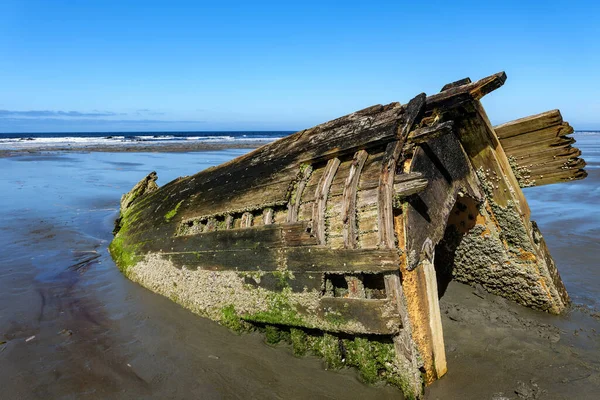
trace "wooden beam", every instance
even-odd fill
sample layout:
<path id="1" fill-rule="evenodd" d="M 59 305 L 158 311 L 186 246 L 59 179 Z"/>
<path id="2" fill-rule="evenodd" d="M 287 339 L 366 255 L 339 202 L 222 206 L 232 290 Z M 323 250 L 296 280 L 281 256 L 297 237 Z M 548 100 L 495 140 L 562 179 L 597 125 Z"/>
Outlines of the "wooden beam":
<path id="1" fill-rule="evenodd" d="M 318 240 L 320 244 L 326 244 L 325 225 L 325 218 L 326 205 L 329 193 L 329 190 L 334 177 L 340 164 L 340 160 L 337 158 L 333 158 L 328 161 L 315 193 L 315 203 L 313 204 L 312 223 L 312 232 Z"/>
<path id="2" fill-rule="evenodd" d="M 434 108 L 438 106 L 452 101 L 452 98 L 467 95 L 473 99 L 478 100 L 486 95 L 502 86 L 506 80 L 506 75 L 503 71 L 499 73 L 489 76 L 478 81 L 460 86 L 453 87 L 431 96 L 427 97 L 427 104 L 428 108 Z"/>
<path id="3" fill-rule="evenodd" d="M 342 217 L 343 227 L 342 231 L 344 239 L 344 244 L 346 248 L 356 248 L 357 244 L 356 208 L 357 190 L 359 180 L 362 169 L 369 154 L 364 150 L 360 150 L 359 152 L 355 153 L 353 161 L 344 186 L 342 209 Z"/>
<path id="4" fill-rule="evenodd" d="M 327 297 L 323 297 L 320 301 L 319 315 L 323 318 L 327 318 L 327 315 L 332 313 L 338 316 L 343 320 L 348 320 L 354 322 L 354 324 L 363 326 L 365 331 L 372 334 L 391 335 L 398 333 L 402 327 L 402 322 L 400 316 L 395 308 L 388 300 Z M 382 310 L 388 310 L 388 312 L 382 312 Z"/>
<path id="5" fill-rule="evenodd" d="M 297 223 L 263 225 L 240 229 L 215 230 L 186 236 L 176 236 L 162 239 L 157 242 L 151 241 L 143 245 L 143 251 L 164 252 L 192 252 L 196 251 L 249 249 L 266 248 L 275 248 L 299 246 L 310 246 L 318 244 L 316 239 L 307 232 L 308 222 L 299 222 Z"/>
<path id="6" fill-rule="evenodd" d="M 467 77 L 460 80 L 446 84 L 441 90 L 441 92 L 447 91 L 447 90 L 458 87 L 468 84 L 472 83 L 471 78 Z"/>
<path id="7" fill-rule="evenodd" d="M 414 179 L 394 184 L 394 198 L 398 200 L 398 199 L 402 199 L 407 197 L 421 192 L 427 188 L 428 184 L 428 179 Z"/>
<path id="8" fill-rule="evenodd" d="M 287 267 L 290 271 L 309 272 L 327 272 L 350 273 L 379 273 L 398 270 L 399 256 L 397 250 L 391 249 L 333 249 L 318 247 L 301 247 L 296 248 L 287 248 L 282 251 L 287 263 Z"/>
<path id="9" fill-rule="evenodd" d="M 408 137 L 408 142 L 416 144 L 420 144 L 440 136 L 451 133 L 453 129 L 454 123 L 453 121 L 446 121 L 446 122 L 434 124 L 434 125 L 417 129 L 411 132 Z"/>
<path id="10" fill-rule="evenodd" d="M 442 324 L 440 310 L 438 289 L 437 285 L 436 272 L 432 261 L 426 259 L 422 264 L 424 272 L 426 287 L 426 292 L 428 307 L 428 315 L 431 332 L 433 357 L 434 365 L 436 372 L 438 378 L 444 375 L 447 371 L 447 367 Z"/>

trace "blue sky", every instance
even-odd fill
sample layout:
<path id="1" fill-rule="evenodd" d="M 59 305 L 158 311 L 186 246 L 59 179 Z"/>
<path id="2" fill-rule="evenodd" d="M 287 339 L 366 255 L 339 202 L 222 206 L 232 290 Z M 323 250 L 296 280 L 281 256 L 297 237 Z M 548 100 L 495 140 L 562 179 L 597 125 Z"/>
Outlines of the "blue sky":
<path id="1" fill-rule="evenodd" d="M 284 2 L 126 1 L 0 0 L 0 132 L 231 130 L 299 130 L 374 104 L 396 101 L 405 102 L 422 91 L 432 95 L 446 83 L 468 76 L 475 80 L 504 69 L 509 77 L 505 86 L 482 100 L 494 124 L 558 107 L 576 129 L 600 129 L 600 6 L 597 1 L 512 1 L 334 2 L 320 1 Z"/>

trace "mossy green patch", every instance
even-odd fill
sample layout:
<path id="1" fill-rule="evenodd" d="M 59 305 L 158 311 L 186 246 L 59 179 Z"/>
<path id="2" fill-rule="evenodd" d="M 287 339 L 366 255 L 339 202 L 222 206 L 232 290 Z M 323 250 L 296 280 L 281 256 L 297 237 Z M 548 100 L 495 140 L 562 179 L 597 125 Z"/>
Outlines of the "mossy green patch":
<path id="1" fill-rule="evenodd" d="M 240 333 L 248 329 L 242 320 L 241 320 L 236 311 L 234 305 L 230 305 L 221 309 L 221 319 L 220 321 L 222 325 L 227 327 L 235 332 Z"/>
<path id="2" fill-rule="evenodd" d="M 276 325 L 304 326 L 308 325 L 300 315 L 292 303 L 289 298 L 290 292 L 290 288 L 285 288 L 281 293 L 270 293 L 267 298 L 268 306 L 267 310 L 258 312 L 247 316 L 241 316 L 244 320 Z"/>
<path id="3" fill-rule="evenodd" d="M 341 313 L 337 312 L 327 312 L 324 317 L 327 322 L 334 326 L 339 326 L 347 322 L 347 320 L 343 317 Z"/>
<path id="4" fill-rule="evenodd" d="M 174 209 L 171 210 L 165 214 L 165 220 L 168 222 L 177 214 L 178 210 L 183 202 L 183 200 L 178 203 L 177 204 Z"/>
<path id="5" fill-rule="evenodd" d="M 264 330 L 266 343 L 272 345 L 278 344 L 280 341 L 290 342 L 290 332 L 271 325 L 267 325 Z"/>
<path id="6" fill-rule="evenodd" d="M 133 266 L 142 259 L 140 256 L 136 254 L 136 248 L 139 247 L 126 244 L 125 238 L 125 232 L 119 232 L 119 233 L 110 244 L 108 248 L 111 255 L 116 264 L 122 272 L 126 275 L 129 268 Z"/>
<path id="7" fill-rule="evenodd" d="M 290 341 L 292 345 L 293 353 L 295 356 L 300 357 L 305 356 L 308 350 L 307 341 L 307 335 L 302 329 L 290 328 Z"/>

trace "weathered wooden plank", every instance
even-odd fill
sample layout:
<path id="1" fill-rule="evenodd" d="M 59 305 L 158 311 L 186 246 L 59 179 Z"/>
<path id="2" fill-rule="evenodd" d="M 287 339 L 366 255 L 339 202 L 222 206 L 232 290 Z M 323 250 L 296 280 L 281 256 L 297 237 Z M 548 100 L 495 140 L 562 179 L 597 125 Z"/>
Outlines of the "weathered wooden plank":
<path id="1" fill-rule="evenodd" d="M 301 202 L 303 193 L 312 173 L 313 169 L 312 165 L 305 165 L 301 170 L 294 191 L 290 200 L 288 204 L 288 212 L 287 221 L 291 223 L 298 221 L 298 215 L 299 209 Z"/>
<path id="2" fill-rule="evenodd" d="M 479 101 L 472 104 L 475 112 L 472 117 L 463 119 L 457 130 L 462 145 L 475 169 L 485 171 L 491 178 L 495 180 L 495 184 L 490 187 L 493 200 L 501 206 L 506 207 L 510 201 L 514 202 L 522 216 L 528 218 L 530 214 L 529 208 L 505 153 Z"/>
<path id="3" fill-rule="evenodd" d="M 576 142 L 575 138 L 562 136 L 547 140 L 538 142 L 538 145 L 525 146 L 511 149 L 507 151 L 507 154 L 517 157 L 534 153 L 542 153 L 550 151 L 554 148 L 564 148 L 570 146 Z"/>
<path id="4" fill-rule="evenodd" d="M 212 250 L 188 252 L 168 252 L 158 253 L 167 258 L 177 267 L 193 270 L 228 271 L 272 271 L 277 270 L 281 262 L 278 249 L 266 249 L 261 249 Z"/>
<path id="5" fill-rule="evenodd" d="M 584 170 L 580 169 L 578 170 L 566 170 L 562 172 L 558 172 L 554 174 L 544 175 L 540 177 L 535 177 L 535 185 L 538 186 L 563 182 L 567 182 L 586 178 L 589 174 Z"/>
<path id="6" fill-rule="evenodd" d="M 281 225 L 282 238 L 283 242 L 286 247 L 305 246 L 310 246 L 317 245 L 318 241 L 316 237 L 309 230 L 309 222 L 302 222 L 298 223 Z"/>
<path id="7" fill-rule="evenodd" d="M 443 87 L 440 92 L 448 91 L 447 90 L 458 87 L 468 84 L 472 83 L 471 78 L 467 77 L 457 81 L 449 83 L 443 86 Z"/>
<path id="8" fill-rule="evenodd" d="M 521 158 L 544 159 L 552 158 L 556 156 L 560 157 L 561 154 L 570 153 L 569 149 L 574 147 L 571 146 L 576 142 L 574 138 L 568 137 L 560 137 L 540 142 L 539 147 L 533 144 L 505 150 L 508 157 Z"/>
<path id="9" fill-rule="evenodd" d="M 293 274 L 280 271 L 275 271 L 273 272 L 264 272 L 259 275 L 251 274 L 244 278 L 244 283 L 251 285 L 255 287 L 260 287 L 272 291 L 278 292 L 286 288 L 290 288 L 292 292 L 317 291 L 321 292 L 323 284 L 323 273 L 303 273 L 297 272 Z"/>
<path id="10" fill-rule="evenodd" d="M 535 165 L 540 164 L 554 160 L 558 158 L 575 158 L 581 156 L 581 151 L 577 148 L 576 148 L 569 145 L 561 147 L 555 147 L 549 148 L 543 151 L 534 152 L 530 152 L 523 154 L 519 154 L 509 153 L 508 155 L 515 158 L 519 164 L 528 165 L 532 164 Z"/>
<path id="11" fill-rule="evenodd" d="M 302 144 L 305 150 L 299 161 L 313 164 L 316 162 L 356 151 L 360 149 L 379 145 L 380 143 L 388 141 L 396 136 L 396 129 L 398 121 L 404 111 L 403 107 L 397 107 L 369 117 L 362 117 L 347 125 L 325 132 L 321 132 L 307 136 L 306 142 Z"/>
<path id="12" fill-rule="evenodd" d="M 427 108 L 434 108 L 446 103 L 451 102 L 453 98 L 457 98 L 466 95 L 473 99 L 477 100 L 502 86 L 506 80 L 506 75 L 503 71 L 493 75 L 492 75 L 475 82 L 459 86 L 452 87 L 437 94 L 427 97 Z"/>
<path id="13" fill-rule="evenodd" d="M 398 270 L 399 257 L 397 250 L 393 249 L 376 250 L 372 249 L 341 249 L 335 250 L 323 247 L 287 248 L 283 251 L 284 256 L 287 261 L 287 268 L 292 271 L 309 272 L 337 272 L 356 273 L 360 272 L 369 273 L 378 273 L 388 271 L 394 271 Z"/>
<path id="14" fill-rule="evenodd" d="M 415 194 L 422 192 L 427 187 L 428 183 L 428 179 L 419 178 L 421 179 L 413 179 L 398 183 L 394 183 L 394 199 L 402 199 Z"/>
<path id="15" fill-rule="evenodd" d="M 379 236 L 377 231 L 369 231 L 365 232 L 363 231 L 359 231 L 359 247 L 363 249 L 376 249 L 378 245 L 379 241 Z"/>
<path id="16" fill-rule="evenodd" d="M 358 226 L 359 233 L 370 232 L 378 232 L 378 221 L 379 223 L 378 214 L 378 208 L 376 202 L 372 206 L 368 207 L 360 208 L 358 212 L 357 218 Z"/>
<path id="17" fill-rule="evenodd" d="M 326 244 L 325 225 L 325 212 L 327 200 L 329 193 L 329 189 L 334 176 L 340 163 L 339 158 L 333 158 L 328 161 L 323 175 L 316 190 L 315 195 L 316 202 L 313 204 L 312 221 L 312 232 L 317 238 L 320 244 Z"/>
<path id="18" fill-rule="evenodd" d="M 264 165 L 258 165 L 238 171 L 229 172 L 225 171 L 223 175 L 218 177 L 213 177 L 214 174 L 205 174 L 211 177 L 205 184 L 202 175 L 191 178 L 178 185 L 172 189 L 177 190 L 176 197 L 185 196 L 189 202 L 186 207 L 181 209 L 178 215 L 185 219 L 192 218 L 200 209 L 204 215 L 210 215 L 245 210 L 253 208 L 263 208 L 263 204 L 286 203 L 288 190 L 297 173 L 297 168 L 285 164 L 280 167 L 271 169 Z M 285 159 L 279 161 L 284 164 Z"/>
<path id="19" fill-rule="evenodd" d="M 351 167 L 344 186 L 342 209 L 341 215 L 343 224 L 344 224 L 342 233 L 344 240 L 344 244 L 346 248 L 356 248 L 357 242 L 356 206 L 357 198 L 357 191 L 358 183 L 362 169 L 367 158 L 368 154 L 365 150 L 361 150 L 355 154 Z"/>
<path id="20" fill-rule="evenodd" d="M 426 287 L 426 294 L 428 306 L 428 316 L 431 333 L 433 356 L 434 366 L 438 377 L 443 376 L 447 371 L 447 367 L 442 324 L 439 301 L 439 296 L 435 269 L 432 260 L 427 260 L 422 263 L 424 272 Z"/>
<path id="21" fill-rule="evenodd" d="M 404 119 L 403 124 L 399 130 L 398 140 L 391 142 L 387 145 L 383 160 L 378 191 L 379 224 L 380 247 L 395 248 L 395 240 L 393 224 L 393 190 L 395 171 L 396 167 L 406 140 L 416 121 L 422 114 L 426 99 L 425 93 L 421 93 L 408 103 Z"/>
<path id="22" fill-rule="evenodd" d="M 559 110 L 555 109 L 550 111 L 514 120 L 494 127 L 494 129 L 499 138 L 502 139 L 545 128 L 554 125 L 562 124 L 563 120 Z"/>
<path id="23" fill-rule="evenodd" d="M 276 271 L 283 265 L 287 265 L 287 270 L 293 273 L 380 273 L 398 270 L 399 257 L 397 252 L 388 250 L 378 250 L 348 249 L 333 250 L 327 248 L 289 247 L 287 248 L 269 248 L 214 250 L 203 250 L 180 252 L 171 251 L 158 253 L 171 260 L 178 267 L 184 267 L 191 270 L 234 271 Z"/>
<path id="24" fill-rule="evenodd" d="M 411 132 L 408 137 L 408 142 L 416 144 L 420 144 L 440 136 L 447 134 L 452 133 L 454 122 L 452 121 L 446 121 L 446 122 L 434 124 L 434 125 L 417 129 Z"/>
<path id="25" fill-rule="evenodd" d="M 402 327 L 402 321 L 394 306 L 389 300 L 324 297 L 320 301 L 319 316 L 324 319 L 331 315 L 335 315 L 341 320 L 348 320 L 363 326 L 364 331 L 373 334 L 389 335 L 398 333 Z M 388 312 L 381 312 L 384 310 Z"/>
<path id="26" fill-rule="evenodd" d="M 583 169 L 586 165 L 585 160 L 578 158 L 565 158 L 561 157 L 555 159 L 550 162 L 543 164 L 531 165 L 527 167 L 532 173 L 537 175 L 551 173 L 560 172 L 566 170 L 579 169 Z"/>
<path id="27" fill-rule="evenodd" d="M 300 204 L 302 204 L 315 201 L 315 193 L 322 177 L 325 171 L 326 163 L 321 165 L 313 165 L 313 169 L 311 174 L 304 188 Z"/>
<path id="28" fill-rule="evenodd" d="M 308 223 L 301 222 L 292 224 L 253 226 L 248 228 L 220 230 L 185 236 L 166 237 L 160 240 L 160 245 L 147 245 L 147 251 L 173 252 L 184 252 L 222 250 L 273 248 L 315 245 L 317 240 L 308 233 Z"/>
<path id="29" fill-rule="evenodd" d="M 560 137 L 570 134 L 574 132 L 573 128 L 565 121 L 561 124 L 553 125 L 539 130 L 528 132 L 502 139 L 500 141 L 505 150 L 509 153 L 509 149 L 517 147 L 528 146 L 534 145 L 538 142 Z"/>

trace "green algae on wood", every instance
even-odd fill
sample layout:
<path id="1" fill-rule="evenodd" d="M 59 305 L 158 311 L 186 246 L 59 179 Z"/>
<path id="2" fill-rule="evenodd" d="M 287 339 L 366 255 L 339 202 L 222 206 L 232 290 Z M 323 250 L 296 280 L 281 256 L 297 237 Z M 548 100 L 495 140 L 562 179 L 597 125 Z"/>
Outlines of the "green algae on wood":
<path id="1" fill-rule="evenodd" d="M 172 218 L 176 215 L 180 207 L 183 202 L 183 200 L 179 201 L 176 206 L 171 210 L 165 214 L 165 220 L 168 222 L 170 222 Z"/>

